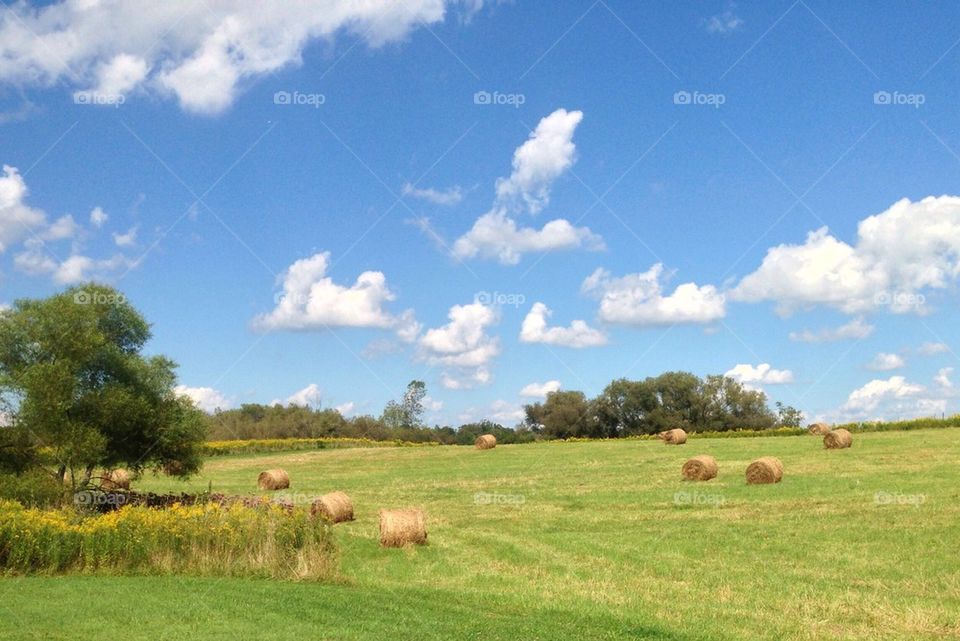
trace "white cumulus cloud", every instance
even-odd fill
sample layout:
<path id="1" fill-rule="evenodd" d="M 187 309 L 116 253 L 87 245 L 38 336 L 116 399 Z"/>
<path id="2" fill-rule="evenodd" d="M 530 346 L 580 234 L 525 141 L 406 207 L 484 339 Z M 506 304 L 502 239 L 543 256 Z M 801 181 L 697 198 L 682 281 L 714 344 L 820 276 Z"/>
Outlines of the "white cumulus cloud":
<path id="1" fill-rule="evenodd" d="M 332 327 L 360 327 L 393 329 L 402 340 L 413 341 L 420 328 L 411 309 L 396 316 L 384 309 L 384 304 L 394 300 L 395 296 L 388 288 L 384 274 L 378 271 L 367 271 L 359 275 L 354 284 L 348 286 L 337 284 L 327 274 L 330 262 L 330 252 L 323 252 L 293 263 L 282 276 L 282 292 L 277 297 L 277 304 L 273 311 L 254 317 L 252 324 L 254 328 L 263 331 L 290 330 L 314 330 Z"/>
<path id="2" fill-rule="evenodd" d="M 723 318 L 726 313 L 725 297 L 712 285 L 699 286 L 694 282 L 681 284 L 671 293 L 665 294 L 660 281 L 663 274 L 663 265 L 658 263 L 646 272 L 629 274 L 618 278 L 613 276 L 606 270 L 600 268 L 584 280 L 581 290 L 585 293 L 597 296 L 600 300 L 599 317 L 603 322 L 641 326 L 651 326 L 690 323 L 709 323 Z"/>
<path id="3" fill-rule="evenodd" d="M 576 128 L 584 115 L 579 111 L 568 111 L 561 108 L 542 119 L 526 141 L 515 150 L 512 163 L 513 171 L 509 177 L 497 179 L 496 188 L 497 201 L 501 204 L 509 204 L 517 198 L 530 213 L 538 213 L 548 204 L 551 184 L 575 163 L 576 147 L 572 139 Z"/>
<path id="4" fill-rule="evenodd" d="M 118 247 L 129 247 L 135 245 L 137 236 L 138 228 L 135 226 L 123 234 L 117 233 L 113 233 L 112 236 L 115 243 Z"/>
<path id="5" fill-rule="evenodd" d="M 355 403 L 351 401 L 336 405 L 334 408 L 337 412 L 344 416 L 348 416 L 353 413 L 355 407 Z"/>
<path id="6" fill-rule="evenodd" d="M 478 9 L 480 0 L 461 5 L 454 0 L 314 0 L 271 4 L 267 11 L 262 3 L 252 0 L 220 0 L 216 2 L 173 0 L 146 4 L 137 0 L 61 0 L 39 6 L 28 3 L 8 3 L 0 12 L 0 83 L 16 86 L 30 85 L 44 87 L 66 84 L 79 91 L 122 95 L 140 89 L 159 95 L 174 95 L 184 109 L 205 114 L 221 112 L 232 103 L 242 85 L 289 65 L 300 65 L 303 49 L 316 40 L 332 40 L 338 33 L 350 32 L 374 47 L 402 40 L 411 30 L 443 20 L 448 5 L 462 6 L 465 13 Z"/>
<path id="7" fill-rule="evenodd" d="M 563 218 L 551 220 L 540 228 L 525 226 L 517 222 L 513 216 L 524 211 L 535 215 L 548 205 L 552 183 L 569 169 L 575 161 L 576 147 L 572 140 L 574 132 L 582 117 L 582 112 L 566 110 L 562 108 L 543 118 L 527 140 L 514 152 L 512 175 L 497 180 L 495 201 L 491 210 L 479 217 L 470 230 L 454 242 L 452 252 L 458 259 L 484 258 L 493 259 L 508 265 L 517 264 L 525 253 L 583 249 L 595 251 L 604 249 L 603 239 L 585 227 L 578 227 Z"/>
<path id="8" fill-rule="evenodd" d="M 950 378 L 954 369 L 953 367 L 946 367 L 940 369 L 934 378 L 934 382 L 942 389 L 953 389 L 953 384 Z"/>
<path id="9" fill-rule="evenodd" d="M 286 405 L 291 405 L 307 407 L 319 406 L 322 398 L 322 392 L 317 384 L 312 383 L 301 389 L 289 396 L 286 400 Z"/>
<path id="10" fill-rule="evenodd" d="M 879 352 L 866 366 L 867 368 L 876 371 L 888 371 L 904 367 L 906 363 L 903 357 L 895 353 Z"/>
<path id="11" fill-rule="evenodd" d="M 762 363 L 755 366 L 748 364 L 737 364 L 723 375 L 738 381 L 748 388 L 757 389 L 764 385 L 788 384 L 794 382 L 794 375 L 792 371 L 787 369 L 773 369 L 769 363 Z"/>
<path id="12" fill-rule="evenodd" d="M 575 348 L 581 348 L 599 346 L 607 344 L 607 337 L 602 331 L 592 328 L 583 320 L 575 320 L 567 327 L 548 327 L 548 318 L 552 315 L 552 311 L 544 304 L 540 302 L 536 302 L 522 322 L 520 340 L 527 343 L 540 343 Z"/>
<path id="13" fill-rule="evenodd" d="M 420 357 L 429 363 L 445 368 L 440 381 L 447 389 L 463 389 L 488 383 L 490 379 L 489 365 L 500 352 L 499 338 L 488 335 L 486 331 L 500 320 L 495 308 L 476 302 L 468 305 L 453 305 L 448 312 L 449 322 L 443 326 L 427 330 L 419 340 Z"/>
<path id="14" fill-rule="evenodd" d="M 903 198 L 885 211 L 860 221 L 855 244 L 851 245 L 830 235 L 826 227 L 810 233 L 805 243 L 798 245 L 783 244 L 770 249 L 758 269 L 745 277 L 729 292 L 731 299 L 748 302 L 772 301 L 781 315 L 788 315 L 800 309 L 826 305 L 852 315 L 886 308 L 895 313 L 925 313 L 925 292 L 946 289 L 960 277 L 960 196 L 931 197 L 915 202 Z"/>
<path id="15" fill-rule="evenodd" d="M 15 167 L 3 165 L 3 173 L 0 177 L 0 252 L 4 252 L 10 247 L 37 232 L 46 225 L 46 215 L 40 210 L 29 207 L 24 201 L 28 193 L 27 185 Z"/>
<path id="16" fill-rule="evenodd" d="M 185 396 L 192 400 L 195 405 L 204 412 L 211 413 L 218 409 L 227 410 L 232 407 L 232 401 L 219 391 L 210 387 L 190 387 L 183 385 L 177 385 L 174 389 L 176 395 Z"/>
<path id="17" fill-rule="evenodd" d="M 94 227 L 99 228 L 103 226 L 107 221 L 109 217 L 102 208 L 98 206 L 93 209 L 90 214 L 90 222 Z"/>
<path id="18" fill-rule="evenodd" d="M 533 382 L 523 387 L 520 391 L 520 396 L 531 398 L 545 398 L 549 393 L 561 390 L 561 382 L 557 380 L 550 380 L 543 383 Z"/>
<path id="19" fill-rule="evenodd" d="M 576 227 L 564 219 L 551 220 L 540 228 L 523 226 L 500 210 L 483 214 L 468 232 L 456 240 L 453 246 L 453 253 L 457 258 L 466 259 L 477 257 L 495 259 L 506 265 L 516 265 L 525 253 L 544 252 L 580 249 L 598 251 L 604 248 L 603 240 L 586 227 Z"/>

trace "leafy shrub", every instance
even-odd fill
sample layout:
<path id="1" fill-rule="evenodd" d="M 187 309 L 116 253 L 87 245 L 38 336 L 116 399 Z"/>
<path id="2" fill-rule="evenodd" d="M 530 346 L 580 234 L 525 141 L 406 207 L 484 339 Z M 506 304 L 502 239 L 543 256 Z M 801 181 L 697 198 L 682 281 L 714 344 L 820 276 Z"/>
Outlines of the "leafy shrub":
<path id="1" fill-rule="evenodd" d="M 33 507 L 51 507 L 60 505 L 65 495 L 65 488 L 51 473 L 39 468 L 33 468 L 20 474 L 8 473 L 0 473 L 0 500 L 16 501 L 26 506 Z"/>
<path id="2" fill-rule="evenodd" d="M 140 507 L 125 507 L 113 512 L 85 517 L 72 510 L 43 510 L 28 508 L 12 501 L 0 501 L 0 568 L 16 573 L 48 573 L 77 572 L 187 574 L 229 576 L 256 576 L 289 579 L 321 579 L 333 577 L 335 570 L 334 553 L 330 525 L 322 519 L 314 519 L 304 507 L 288 510 L 275 505 L 253 508 L 237 504 L 226 507 L 210 504 L 176 506 L 163 510 Z"/>

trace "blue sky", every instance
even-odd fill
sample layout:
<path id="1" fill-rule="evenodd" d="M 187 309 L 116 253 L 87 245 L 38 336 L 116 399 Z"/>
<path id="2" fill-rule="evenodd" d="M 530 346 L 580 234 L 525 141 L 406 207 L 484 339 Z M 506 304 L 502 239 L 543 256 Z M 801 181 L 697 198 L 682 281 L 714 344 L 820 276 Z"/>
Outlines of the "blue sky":
<path id="1" fill-rule="evenodd" d="M 205 407 L 288 400 L 375 414 L 414 377 L 428 382 L 431 422 L 454 423 L 486 417 L 513 425 L 522 404 L 557 386 L 596 394 L 614 377 L 641 378 L 669 370 L 730 374 L 813 417 L 842 420 L 958 412 L 958 395 L 951 378 L 957 359 L 956 290 L 960 267 L 960 104 L 957 6 L 815 2 L 699 3 L 564 2 L 545 13 L 543 3 L 419 0 L 352 3 L 330 0 L 265 13 L 256 2 L 166 2 L 147 12 L 122 0 L 10 5 L 0 13 L 0 304 L 49 294 L 88 278 L 116 285 L 155 325 L 150 349 L 177 360 L 183 389 Z"/>

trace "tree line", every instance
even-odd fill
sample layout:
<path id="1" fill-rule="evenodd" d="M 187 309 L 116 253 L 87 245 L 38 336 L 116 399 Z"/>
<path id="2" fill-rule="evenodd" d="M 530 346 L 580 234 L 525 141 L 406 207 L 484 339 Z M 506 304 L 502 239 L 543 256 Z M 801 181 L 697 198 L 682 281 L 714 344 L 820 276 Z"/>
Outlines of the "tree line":
<path id="1" fill-rule="evenodd" d="M 511 428 L 486 420 L 453 426 L 427 426 L 423 420 L 426 386 L 422 381 L 412 380 L 400 401 L 389 401 L 379 417 L 367 415 L 347 418 L 334 409 L 313 409 L 301 406 L 246 404 L 237 409 L 217 412 L 207 417 L 208 435 L 213 440 L 280 438 L 348 437 L 450 444 L 471 444 L 479 434 L 492 433 L 503 443 L 527 442 L 540 439 L 589 438 L 610 438 L 657 433 L 671 428 L 681 428 L 689 432 L 746 429 L 760 430 L 778 427 L 798 427 L 802 416 L 796 409 L 777 403 L 776 410 L 771 410 L 764 392 L 749 389 L 734 379 L 716 374 L 702 378 L 688 372 L 669 372 L 637 381 L 614 379 L 596 398 L 590 399 L 581 391 L 557 391 L 549 393 L 543 401 L 525 405 L 523 422 Z"/>
<path id="2" fill-rule="evenodd" d="M 803 415 L 794 408 L 777 403 L 775 411 L 770 409 L 766 395 L 761 391 L 751 390 L 733 378 L 720 375 L 711 375 L 701 378 L 689 372 L 675 371 L 639 380 L 617 379 L 608 384 L 596 398 L 588 399 L 581 391 L 558 391 L 548 394 L 545 401 L 526 405 L 524 425 L 547 438 L 612 438 L 657 433 L 678 427 L 689 432 L 743 429 L 761 430 L 777 427 L 799 427 Z"/>

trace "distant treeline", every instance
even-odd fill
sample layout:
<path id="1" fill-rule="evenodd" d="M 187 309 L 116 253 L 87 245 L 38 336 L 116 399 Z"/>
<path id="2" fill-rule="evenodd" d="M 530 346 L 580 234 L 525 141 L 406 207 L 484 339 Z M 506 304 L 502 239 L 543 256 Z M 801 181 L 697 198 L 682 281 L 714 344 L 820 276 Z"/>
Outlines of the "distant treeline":
<path id="1" fill-rule="evenodd" d="M 834 428 L 843 428 L 850 431 L 869 432 L 904 431 L 938 428 L 960 427 L 960 413 L 947 417 L 938 418 L 934 417 L 927 417 L 896 421 L 879 421 L 857 422 L 835 425 Z"/>
<path id="2" fill-rule="evenodd" d="M 776 411 L 770 408 L 763 392 L 748 389 L 736 380 L 722 376 L 698 377 L 685 371 L 668 373 L 638 381 L 619 379 L 612 382 L 595 398 L 589 399 L 580 391 L 558 391 L 548 394 L 544 401 L 525 405 L 523 422 L 511 428 L 487 420 L 455 426 L 423 426 L 421 400 L 426 391 L 421 381 L 412 381 L 402 403 L 389 403 L 380 417 L 364 416 L 346 418 L 334 409 L 315 409 L 299 406 L 245 404 L 237 409 L 218 412 L 207 417 L 209 440 L 352 438 L 382 441 L 431 442 L 445 444 L 472 444 L 479 434 L 492 433 L 501 444 L 520 443 L 541 439 L 585 438 L 612 438 L 650 434 L 678 427 L 690 432 L 795 428 L 800 426 L 800 411 L 777 404 Z"/>
<path id="3" fill-rule="evenodd" d="M 391 425 L 381 418 L 367 415 L 347 418 L 334 409 L 315 409 L 292 405 L 285 406 L 275 405 L 244 404 L 238 409 L 217 412 L 207 417 L 208 431 L 207 438 L 212 441 L 244 440 L 344 438 L 378 441 L 399 441 L 417 443 L 472 444 L 480 434 L 493 433 L 502 444 L 532 442 L 538 437 L 532 430 L 519 426 L 513 430 L 489 421 L 465 424 L 456 428 L 447 426 Z"/>
<path id="4" fill-rule="evenodd" d="M 206 416 L 208 441 L 299 439 L 357 439 L 361 441 L 452 444 L 471 445 L 480 434 L 492 433 L 503 445 L 551 439 L 640 437 L 679 427 L 692 434 L 743 436 L 752 434 L 783 435 L 801 432 L 802 412 L 777 402 L 772 409 L 764 392 L 747 388 L 735 379 L 720 375 L 701 377 L 685 372 L 669 372 L 641 380 L 618 379 L 611 382 L 593 399 L 578 391 L 552 391 L 543 401 L 524 405 L 524 420 L 511 428 L 487 420 L 455 426 L 425 426 L 422 421 L 425 386 L 422 381 L 412 381 L 400 402 L 389 402 L 380 417 L 370 416 L 344 417 L 336 409 L 313 409 L 301 406 L 245 404 L 238 408 Z M 841 426 L 854 431 L 906 430 L 960 425 L 960 416 L 943 419 L 927 418 L 885 423 L 855 423 Z M 304 444 L 304 447 L 344 446 L 336 443 Z M 224 446 L 224 451 L 234 451 L 234 447 Z"/>

